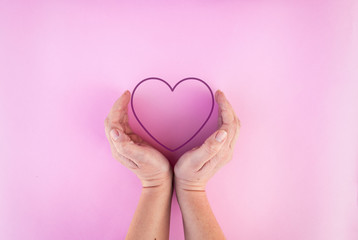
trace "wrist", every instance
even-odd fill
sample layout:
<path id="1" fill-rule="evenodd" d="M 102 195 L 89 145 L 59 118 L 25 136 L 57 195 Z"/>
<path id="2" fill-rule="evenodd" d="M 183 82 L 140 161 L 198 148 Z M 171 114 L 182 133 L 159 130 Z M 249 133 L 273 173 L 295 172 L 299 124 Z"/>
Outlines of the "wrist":
<path id="1" fill-rule="evenodd" d="M 201 192 L 205 192 L 206 186 L 206 184 L 202 182 L 198 181 L 192 181 L 180 178 L 176 176 L 175 175 L 174 183 L 176 191 L 184 191 Z"/>
<path id="2" fill-rule="evenodd" d="M 173 180 L 172 174 L 168 173 L 165 177 L 155 180 L 149 181 L 142 181 L 142 190 L 144 191 L 151 192 L 155 192 L 172 191 L 173 189 L 173 183 L 172 178 Z"/>
<path id="3" fill-rule="evenodd" d="M 187 181 L 183 181 L 177 178 L 175 178 L 174 182 L 176 195 L 178 200 L 179 204 L 197 201 L 200 199 L 206 198 L 206 194 L 205 185 L 204 185 L 197 183 L 188 183 Z"/>
<path id="4" fill-rule="evenodd" d="M 140 176 L 138 176 L 142 184 L 142 188 L 165 188 L 170 186 L 172 189 L 173 179 L 173 175 L 172 171 L 168 170 L 168 171 L 160 173 L 160 174 L 142 177 Z"/>
<path id="5" fill-rule="evenodd" d="M 172 185 L 166 184 L 162 184 L 164 185 L 160 185 L 151 187 L 142 187 L 141 195 L 148 199 L 172 199 L 173 189 Z"/>
<path id="6" fill-rule="evenodd" d="M 206 200 L 207 198 L 206 191 L 204 190 L 191 190 L 180 188 L 175 187 L 175 191 L 178 203 L 182 209 L 183 206 L 184 208 L 191 205 L 195 203 L 199 203 Z"/>

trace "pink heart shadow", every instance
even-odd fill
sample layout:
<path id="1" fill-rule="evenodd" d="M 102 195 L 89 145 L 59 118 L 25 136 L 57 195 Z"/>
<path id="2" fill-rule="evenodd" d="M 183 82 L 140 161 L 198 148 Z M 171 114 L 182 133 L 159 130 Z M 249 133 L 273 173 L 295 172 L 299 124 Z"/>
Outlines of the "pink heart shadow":
<path id="1" fill-rule="evenodd" d="M 193 140 L 204 127 L 212 115 L 214 107 L 214 96 L 212 90 L 206 82 L 198 78 L 190 77 L 183 79 L 176 83 L 173 88 L 166 80 L 155 77 L 150 77 L 139 82 L 135 87 L 132 93 L 131 102 L 132 111 L 137 121 L 149 136 L 164 149 L 173 152 L 178 150 Z"/>

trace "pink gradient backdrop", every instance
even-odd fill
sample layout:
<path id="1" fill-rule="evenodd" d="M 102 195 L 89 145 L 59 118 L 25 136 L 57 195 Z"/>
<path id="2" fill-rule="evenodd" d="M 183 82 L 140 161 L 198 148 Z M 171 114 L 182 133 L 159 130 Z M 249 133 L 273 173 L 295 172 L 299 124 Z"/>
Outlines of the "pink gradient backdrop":
<path id="1" fill-rule="evenodd" d="M 112 158 L 104 133 L 103 121 L 116 98 L 126 89 L 132 90 L 141 79 L 151 76 L 164 78 L 173 84 L 184 77 L 193 76 L 205 79 L 214 90 L 223 89 L 243 123 L 233 160 L 210 181 L 207 190 L 212 207 L 228 239 L 269 240 L 358 240 L 357 182 L 358 138 L 358 2 L 345 0 L 327 1 L 277 1 L 145 1 L 0 1 L 0 240 L 124 239 L 140 194 L 140 183 L 135 176 Z M 171 239 L 184 239 L 179 208 L 174 197 L 171 221 Z"/>

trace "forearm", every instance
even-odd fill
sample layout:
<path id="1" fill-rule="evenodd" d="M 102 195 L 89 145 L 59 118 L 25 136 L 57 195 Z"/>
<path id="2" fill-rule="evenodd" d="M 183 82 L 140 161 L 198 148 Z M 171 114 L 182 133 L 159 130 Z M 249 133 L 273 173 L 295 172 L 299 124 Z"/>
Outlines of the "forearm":
<path id="1" fill-rule="evenodd" d="M 205 191 L 192 191 L 176 189 L 177 198 L 179 203 L 183 218 L 185 237 L 185 239 L 189 240 L 196 239 L 194 240 L 209 239 L 226 239 L 213 213 L 207 198 Z"/>
<path id="2" fill-rule="evenodd" d="M 160 186 L 147 188 L 143 188 L 137 208 L 134 215 L 127 234 L 126 239 L 130 240 L 135 239 L 169 239 L 170 211 L 171 207 L 172 191 L 172 185 L 171 181 L 166 184 Z"/>

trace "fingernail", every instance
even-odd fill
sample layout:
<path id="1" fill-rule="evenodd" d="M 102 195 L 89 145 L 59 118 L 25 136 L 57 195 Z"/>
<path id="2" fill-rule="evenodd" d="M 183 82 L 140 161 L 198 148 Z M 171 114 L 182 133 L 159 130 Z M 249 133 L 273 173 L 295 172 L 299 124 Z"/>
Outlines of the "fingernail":
<path id="1" fill-rule="evenodd" d="M 227 134 L 228 133 L 224 130 L 220 130 L 216 135 L 215 137 L 216 141 L 221 142 L 226 138 Z"/>
<path id="2" fill-rule="evenodd" d="M 110 134 L 113 140 L 115 141 L 119 138 L 119 134 L 117 130 L 116 129 L 112 129 L 110 132 Z"/>

